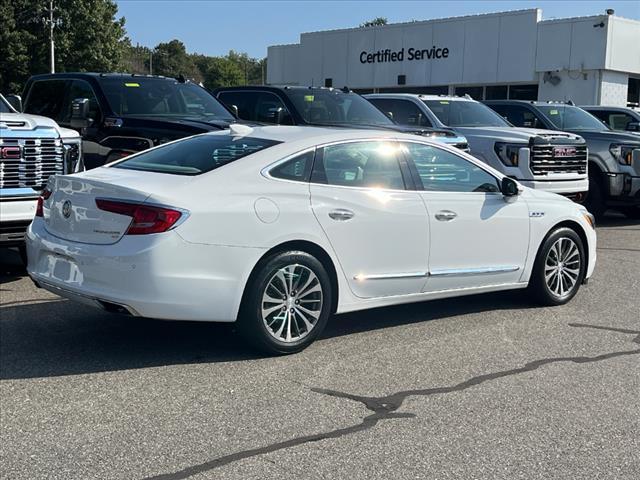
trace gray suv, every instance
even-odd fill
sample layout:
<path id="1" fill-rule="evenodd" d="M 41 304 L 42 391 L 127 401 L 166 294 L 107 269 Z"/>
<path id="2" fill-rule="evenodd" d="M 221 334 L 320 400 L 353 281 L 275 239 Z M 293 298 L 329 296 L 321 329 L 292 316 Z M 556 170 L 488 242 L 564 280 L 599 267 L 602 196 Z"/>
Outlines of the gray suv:
<path id="1" fill-rule="evenodd" d="M 485 103 L 516 126 L 522 126 L 569 131 L 580 135 L 586 140 L 589 151 L 589 192 L 585 205 L 596 216 L 602 216 L 607 208 L 617 209 L 632 218 L 640 218 L 640 139 L 636 134 L 613 131 L 601 121 L 584 110 L 571 104 L 510 100 L 492 100 Z"/>

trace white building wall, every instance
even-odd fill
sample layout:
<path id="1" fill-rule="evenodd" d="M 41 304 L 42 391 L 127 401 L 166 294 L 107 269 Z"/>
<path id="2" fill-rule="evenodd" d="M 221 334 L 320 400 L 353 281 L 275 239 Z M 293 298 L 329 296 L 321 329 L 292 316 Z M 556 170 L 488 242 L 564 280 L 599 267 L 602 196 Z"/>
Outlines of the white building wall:
<path id="1" fill-rule="evenodd" d="M 635 74 L 640 74 L 640 22 L 618 17 L 610 17 L 608 25 L 608 33 L 606 57 L 606 69 L 632 73 Z"/>
<path id="2" fill-rule="evenodd" d="M 553 72 L 554 76 L 559 78 L 560 82 L 556 85 L 549 81 L 545 82 L 543 73 L 538 74 L 540 75 L 538 94 L 538 100 L 545 101 L 572 101 L 578 105 L 589 105 L 596 104 L 598 100 L 599 85 L 600 77 L 600 71 L 596 70 L 586 70 L 581 73 L 577 71 L 565 71 Z"/>
<path id="3" fill-rule="evenodd" d="M 603 71 L 600 88 L 600 97 L 597 103 L 602 105 L 617 106 L 626 106 L 627 102 L 628 86 L 629 75 L 625 73 L 610 71 Z"/>

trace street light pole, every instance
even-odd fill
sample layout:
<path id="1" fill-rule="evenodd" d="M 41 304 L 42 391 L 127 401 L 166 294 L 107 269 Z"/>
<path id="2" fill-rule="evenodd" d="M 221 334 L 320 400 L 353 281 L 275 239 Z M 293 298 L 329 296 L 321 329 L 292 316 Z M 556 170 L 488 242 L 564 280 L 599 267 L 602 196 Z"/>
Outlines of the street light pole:
<path id="1" fill-rule="evenodd" d="M 53 8 L 53 0 L 50 0 L 49 4 L 49 18 L 48 22 L 49 24 L 50 46 L 50 73 L 55 73 L 55 54 L 54 35 L 54 31 Z"/>

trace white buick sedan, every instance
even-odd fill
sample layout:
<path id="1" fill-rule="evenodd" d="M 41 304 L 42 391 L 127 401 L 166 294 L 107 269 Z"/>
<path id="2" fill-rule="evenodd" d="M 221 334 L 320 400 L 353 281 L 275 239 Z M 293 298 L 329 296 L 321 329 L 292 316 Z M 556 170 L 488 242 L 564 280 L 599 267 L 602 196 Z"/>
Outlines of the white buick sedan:
<path id="1" fill-rule="evenodd" d="M 394 132 L 282 126 L 257 127 L 233 126 L 228 130 L 178 140 L 84 173 L 52 177 L 39 202 L 36 218 L 27 232 L 28 272 L 37 285 L 62 296 L 115 312 L 161 319 L 236 322 L 244 335 L 260 348 L 277 354 L 300 351 L 320 335 L 331 314 L 410 302 L 527 287 L 537 300 L 550 306 L 567 303 L 592 274 L 597 254 L 593 217 L 582 207 L 558 195 L 527 189 L 464 152 L 423 138 Z"/>

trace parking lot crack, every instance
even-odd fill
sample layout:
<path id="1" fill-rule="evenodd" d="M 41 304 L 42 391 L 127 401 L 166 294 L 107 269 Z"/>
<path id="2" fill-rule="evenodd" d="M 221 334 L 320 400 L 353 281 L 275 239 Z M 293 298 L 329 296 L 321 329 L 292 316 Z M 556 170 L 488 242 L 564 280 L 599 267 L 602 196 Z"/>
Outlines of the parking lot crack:
<path id="1" fill-rule="evenodd" d="M 640 348 L 628 350 L 616 351 L 593 356 L 575 356 L 543 358 L 529 362 L 520 367 L 479 375 L 451 386 L 406 390 L 379 397 L 358 395 L 342 391 L 322 388 L 311 388 L 312 392 L 358 403 L 364 406 L 371 413 L 363 418 L 360 423 L 329 431 L 301 436 L 264 446 L 246 450 L 219 457 L 200 464 L 191 466 L 179 471 L 148 477 L 147 480 L 176 480 L 183 479 L 245 459 L 309 443 L 330 439 L 335 439 L 371 429 L 381 421 L 414 418 L 415 414 L 397 412 L 408 397 L 425 397 L 460 392 L 487 382 L 536 370 L 547 365 L 566 363 L 588 364 L 620 357 L 640 354 Z M 571 323 L 570 327 L 584 328 L 607 331 L 635 336 L 632 342 L 640 345 L 640 331 L 594 325 Z"/>

